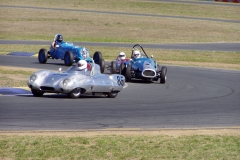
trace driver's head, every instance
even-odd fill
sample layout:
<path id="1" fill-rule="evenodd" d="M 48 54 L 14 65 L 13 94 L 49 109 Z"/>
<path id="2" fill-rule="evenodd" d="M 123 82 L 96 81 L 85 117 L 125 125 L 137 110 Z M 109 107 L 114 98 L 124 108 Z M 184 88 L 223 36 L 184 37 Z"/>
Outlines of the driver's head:
<path id="1" fill-rule="evenodd" d="M 79 62 L 78 60 L 77 66 L 78 64 L 78 69 L 81 70 L 83 70 L 87 68 L 87 62 L 84 60 L 80 60 Z"/>
<path id="2" fill-rule="evenodd" d="M 134 58 L 140 58 L 141 54 L 139 50 L 135 50 L 133 53 Z"/>
<path id="3" fill-rule="evenodd" d="M 122 60 L 125 60 L 126 58 L 126 56 L 124 52 L 120 52 L 118 57 Z"/>
<path id="4" fill-rule="evenodd" d="M 58 34 L 56 39 L 58 43 L 59 42 L 62 42 L 63 40 L 63 38 L 61 34 Z"/>

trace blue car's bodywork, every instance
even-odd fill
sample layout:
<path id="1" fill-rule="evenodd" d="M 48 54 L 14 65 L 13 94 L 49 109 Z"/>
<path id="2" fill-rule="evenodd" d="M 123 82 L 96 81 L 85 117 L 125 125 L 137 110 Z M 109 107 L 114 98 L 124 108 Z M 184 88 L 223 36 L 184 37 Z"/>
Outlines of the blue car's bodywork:
<path id="1" fill-rule="evenodd" d="M 149 57 L 148 56 L 144 50 L 141 45 L 137 44 L 133 46 L 132 51 L 131 59 L 126 63 L 122 63 L 120 67 L 120 70 L 121 74 L 125 76 L 127 82 L 131 81 L 131 79 L 141 79 L 149 81 L 156 81 L 159 79 L 160 79 L 160 83 L 165 83 L 166 81 L 166 77 L 167 69 L 164 65 L 160 70 L 160 66 L 157 63 L 157 61 L 153 59 L 153 56 Z M 133 54 L 135 50 L 137 50 L 141 53 L 141 57 L 139 58 L 135 58 L 133 55 Z"/>
<path id="2" fill-rule="evenodd" d="M 63 60 L 65 59 L 65 55 L 67 51 L 68 51 L 72 52 L 73 56 L 74 63 L 75 62 L 76 62 L 82 59 L 84 59 L 88 57 L 89 57 L 89 52 L 87 48 L 79 46 L 75 46 L 74 44 L 70 42 L 71 43 L 67 42 L 63 42 L 61 43 L 57 43 L 56 45 L 56 49 L 54 49 L 51 45 L 50 47 L 49 56 L 50 54 L 51 58 L 55 59 L 59 59 Z M 84 55 L 82 54 L 85 54 L 85 57 L 83 57 Z"/>
<path id="3" fill-rule="evenodd" d="M 61 41 L 62 42 L 55 41 L 54 47 L 51 43 L 50 48 L 50 49 L 48 52 L 47 50 L 43 48 L 39 50 L 38 59 L 40 63 L 46 63 L 48 58 L 55 59 L 59 59 L 64 60 L 65 65 L 70 66 L 74 63 L 78 62 L 80 60 L 84 60 L 91 61 L 90 53 L 88 49 L 84 47 L 80 46 L 76 46 L 72 43 L 71 42 L 67 42 Z M 94 62 L 100 66 L 101 72 L 102 73 L 104 72 L 105 64 L 104 60 L 102 56 L 101 52 L 97 51 L 93 54 L 93 58 Z"/>
<path id="4" fill-rule="evenodd" d="M 52 45 L 50 45 L 50 50 L 48 51 L 45 50 L 47 49 L 40 49 L 38 57 L 40 63 L 46 63 L 48 58 L 55 59 L 59 59 L 64 60 L 65 65 L 70 66 L 74 63 L 78 62 L 79 60 L 86 59 L 90 57 L 89 51 L 87 48 L 79 46 L 75 46 L 73 43 L 65 42 L 60 42 L 62 43 L 56 42 L 54 49 Z"/>

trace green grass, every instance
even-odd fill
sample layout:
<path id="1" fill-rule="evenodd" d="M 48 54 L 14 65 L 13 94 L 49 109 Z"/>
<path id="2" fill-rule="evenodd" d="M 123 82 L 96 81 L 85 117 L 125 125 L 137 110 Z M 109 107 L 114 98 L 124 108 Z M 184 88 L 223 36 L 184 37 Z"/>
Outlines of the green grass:
<path id="1" fill-rule="evenodd" d="M 0 87 L 27 87 L 27 80 L 34 71 L 26 71 L 25 69 L 15 68 L 14 69 L 12 68 L 0 67 L 0 79 L 1 79 L 0 83 Z"/>
<path id="2" fill-rule="evenodd" d="M 43 9 L 9 8 L 1 7 L 0 15 L 1 29 L 0 39 L 42 40 L 52 40 L 56 33 L 62 33 L 67 41 L 105 42 L 156 43 L 201 42 L 225 42 L 239 41 L 240 27 L 239 23 L 218 22 L 214 21 L 195 20 L 176 18 L 170 18 L 152 17 L 94 13 L 57 10 Z M 24 0 L 20 2 L 1 0 L 1 5 L 20 6 L 27 6 L 47 8 L 65 8 L 79 10 L 106 11 L 111 12 L 143 13 L 173 16 L 173 15 L 182 16 L 186 16 L 200 18 L 209 18 L 235 20 L 240 20 L 239 15 L 238 7 L 213 5 L 198 5 L 194 4 L 158 2 L 136 1 L 130 1 L 126 0 L 120 1 L 114 0 L 108 1 L 104 0 L 98 1 L 93 1 L 85 0 L 80 2 L 77 0 L 72 0 L 67 3 L 64 1 L 34 1 Z"/>
<path id="3" fill-rule="evenodd" d="M 205 135 L 187 136 L 173 137 L 160 135 L 158 136 L 121 136 L 109 135 L 107 136 L 98 136 L 90 137 L 72 136 L 68 137 L 54 136 L 0 136 L 0 158 L 19 159 L 125 159 L 139 159 L 143 160 L 156 159 L 185 159 L 183 160 L 202 159 L 240 159 L 240 136 L 209 136 Z"/>
<path id="4" fill-rule="evenodd" d="M 24 71 L 24 69 L 22 70 L 20 69 L 16 70 L 4 69 L 0 67 L 0 73 L 3 74 L 10 74 L 17 75 L 18 74 L 23 75 L 27 75 L 28 76 L 32 74 L 32 71 Z"/>

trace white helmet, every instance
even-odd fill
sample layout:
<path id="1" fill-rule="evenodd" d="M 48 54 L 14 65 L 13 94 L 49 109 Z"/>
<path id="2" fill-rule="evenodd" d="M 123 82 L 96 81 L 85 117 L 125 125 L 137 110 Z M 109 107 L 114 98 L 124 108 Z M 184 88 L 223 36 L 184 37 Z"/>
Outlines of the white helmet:
<path id="1" fill-rule="evenodd" d="M 118 57 L 122 60 L 125 60 L 126 56 L 124 52 L 120 52 Z"/>
<path id="2" fill-rule="evenodd" d="M 141 56 L 141 54 L 139 50 L 136 50 L 133 52 L 134 58 L 140 58 Z"/>
<path id="3" fill-rule="evenodd" d="M 87 62 L 84 60 L 79 60 L 77 64 L 78 65 L 78 69 L 81 70 L 83 70 L 87 68 Z"/>

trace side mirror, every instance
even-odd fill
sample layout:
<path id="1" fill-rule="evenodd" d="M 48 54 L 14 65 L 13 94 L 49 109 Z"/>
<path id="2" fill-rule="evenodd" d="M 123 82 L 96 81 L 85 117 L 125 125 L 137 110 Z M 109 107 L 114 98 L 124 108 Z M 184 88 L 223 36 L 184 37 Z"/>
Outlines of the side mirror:
<path id="1" fill-rule="evenodd" d="M 59 73 L 63 72 L 62 71 L 62 68 L 59 68 Z"/>
<path id="2" fill-rule="evenodd" d="M 153 55 L 151 55 L 151 58 L 153 58 Z"/>

